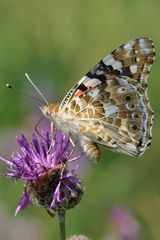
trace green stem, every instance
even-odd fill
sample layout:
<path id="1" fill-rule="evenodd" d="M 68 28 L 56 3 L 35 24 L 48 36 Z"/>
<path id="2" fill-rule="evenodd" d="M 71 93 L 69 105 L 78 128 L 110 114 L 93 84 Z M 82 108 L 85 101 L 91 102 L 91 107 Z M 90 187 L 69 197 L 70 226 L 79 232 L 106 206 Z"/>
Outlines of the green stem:
<path id="1" fill-rule="evenodd" d="M 59 221 L 60 231 L 60 240 L 65 240 L 66 239 L 65 224 L 65 211 L 61 212 L 58 212 Z"/>

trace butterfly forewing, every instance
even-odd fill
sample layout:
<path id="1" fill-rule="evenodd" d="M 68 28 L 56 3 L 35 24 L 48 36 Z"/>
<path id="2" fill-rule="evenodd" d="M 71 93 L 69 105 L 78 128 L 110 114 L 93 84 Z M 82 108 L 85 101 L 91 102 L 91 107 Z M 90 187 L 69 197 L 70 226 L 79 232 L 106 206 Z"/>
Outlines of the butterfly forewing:
<path id="1" fill-rule="evenodd" d="M 110 62 L 111 64 L 111 68 L 113 67 L 114 70 L 118 70 L 120 75 L 128 76 L 129 77 L 137 81 L 143 86 L 145 87 L 148 74 L 149 74 L 150 67 L 151 67 L 154 61 L 155 57 L 155 51 L 154 47 L 153 42 L 150 38 L 143 38 L 139 39 L 136 39 L 128 43 L 123 45 L 111 53 L 110 55 L 103 59 L 104 63 L 108 66 Z"/>
<path id="2" fill-rule="evenodd" d="M 119 47 L 93 67 L 76 85 L 70 90 L 62 102 L 60 106 L 60 111 L 64 110 L 67 104 L 73 97 L 78 96 L 84 92 L 88 91 L 92 88 L 106 81 L 105 75 L 107 74 L 120 75 L 127 76 L 137 81 L 144 87 L 146 86 L 146 81 L 151 67 L 154 61 L 155 57 L 155 51 L 154 47 L 153 42 L 150 38 L 139 38 L 141 39 L 136 39 L 129 42 Z"/>
<path id="3" fill-rule="evenodd" d="M 73 125 L 76 125 L 81 138 L 86 137 L 89 141 L 99 143 L 105 146 L 112 148 L 130 155 L 138 155 L 142 154 L 150 143 L 151 139 L 151 133 L 153 114 L 148 102 L 147 89 L 147 78 L 150 68 L 154 61 L 155 56 L 155 52 L 152 40 L 149 38 L 139 38 L 131 41 L 123 45 L 114 51 L 102 60 L 85 75 L 68 93 L 60 105 L 59 112 L 59 116 L 64 119 L 67 119 L 69 114 L 73 120 Z"/>

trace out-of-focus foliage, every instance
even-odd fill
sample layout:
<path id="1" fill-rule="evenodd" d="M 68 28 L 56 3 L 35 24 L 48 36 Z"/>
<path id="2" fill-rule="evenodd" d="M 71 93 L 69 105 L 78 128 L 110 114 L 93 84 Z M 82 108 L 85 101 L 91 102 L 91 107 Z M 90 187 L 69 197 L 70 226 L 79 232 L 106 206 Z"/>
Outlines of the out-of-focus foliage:
<path id="1" fill-rule="evenodd" d="M 88 70 L 92 66 L 104 56 L 120 45 L 134 38 L 148 36 L 154 40 L 157 54 L 156 62 L 152 68 L 149 78 L 149 97 L 151 105 L 155 112 L 155 122 L 153 132 L 153 142 L 151 147 L 141 158 L 137 159 L 111 152 L 103 147 L 100 165 L 92 164 L 85 178 L 86 190 L 85 197 L 79 206 L 69 212 L 67 218 L 67 235 L 83 234 L 94 240 L 102 239 L 108 232 L 108 213 L 115 204 L 122 203 L 131 208 L 135 215 L 140 228 L 140 240 L 159 240 L 160 232 L 159 224 L 160 220 L 160 159 L 159 155 L 160 141 L 159 117 L 160 109 L 159 53 L 160 45 L 160 33 L 159 29 L 160 13 L 160 2 L 155 0 L 126 1 L 128 0 L 75 1 L 71 0 L 63 1 L 48 0 L 44 1 L 6 0 L 0 0 L 0 133 L 0 152 L 2 156 L 9 155 L 15 147 L 14 136 L 24 131 L 30 134 L 39 119 L 40 114 L 36 115 L 38 111 L 38 103 L 6 89 L 5 84 L 9 82 L 13 87 L 21 92 L 26 92 L 31 95 L 39 97 L 35 91 L 25 78 L 23 73 L 28 72 L 33 80 L 49 101 L 60 101 L 75 82 L 81 78 Z M 52 220 L 39 208 L 32 207 L 15 218 L 25 217 L 29 219 L 32 215 L 40 219 L 43 227 L 43 234 L 39 234 L 39 240 L 44 234 L 46 240 L 57 239 L 59 232 L 57 222 Z M 19 185 L 13 185 L 5 179 L 0 178 L 0 204 L 8 206 L 11 217 L 12 216 L 23 187 Z M 8 221 L 8 230 L 12 227 Z M 4 220 L 0 218 L 0 225 Z"/>

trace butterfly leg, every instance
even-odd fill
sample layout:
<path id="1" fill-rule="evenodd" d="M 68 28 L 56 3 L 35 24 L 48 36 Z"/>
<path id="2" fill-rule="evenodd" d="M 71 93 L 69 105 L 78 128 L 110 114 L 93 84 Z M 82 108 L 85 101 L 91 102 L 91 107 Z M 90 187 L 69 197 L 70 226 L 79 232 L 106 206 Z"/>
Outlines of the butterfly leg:
<path id="1" fill-rule="evenodd" d="M 51 142 L 48 150 L 47 153 L 47 155 L 50 151 L 54 141 L 53 133 L 54 125 L 53 120 L 51 123 Z"/>
<path id="2" fill-rule="evenodd" d="M 74 148 L 76 144 L 74 142 L 71 136 L 71 134 L 69 134 L 69 139 L 73 147 Z"/>
<path id="3" fill-rule="evenodd" d="M 67 158 L 70 159 L 70 157 L 71 157 L 73 152 L 75 149 L 75 148 L 77 141 L 74 143 L 74 142 L 70 144 L 72 144 L 72 148 Z M 74 144 L 74 145 L 73 146 L 73 144 Z"/>
<path id="4" fill-rule="evenodd" d="M 69 135 L 69 139 L 71 144 L 72 144 L 72 148 L 68 156 L 68 160 L 69 159 L 73 152 L 75 148 L 77 142 L 76 140 L 75 144 L 72 138 L 70 133 Z"/>
<path id="5" fill-rule="evenodd" d="M 44 117 L 45 116 L 42 116 L 35 126 L 35 130 L 38 135 L 46 142 L 46 140 L 40 133 L 38 129 L 38 127 Z"/>

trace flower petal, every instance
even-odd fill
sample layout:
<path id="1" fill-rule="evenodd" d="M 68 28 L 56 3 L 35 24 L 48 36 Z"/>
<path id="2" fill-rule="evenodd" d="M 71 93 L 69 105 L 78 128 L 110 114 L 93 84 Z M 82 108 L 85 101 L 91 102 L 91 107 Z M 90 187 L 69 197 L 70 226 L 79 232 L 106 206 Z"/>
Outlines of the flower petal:
<path id="1" fill-rule="evenodd" d="M 27 191 L 29 192 L 25 192 L 21 198 L 19 202 L 15 212 L 15 217 L 18 213 L 19 212 L 25 209 L 28 205 L 32 204 L 31 199 L 30 201 L 30 197 L 31 191 Z"/>

